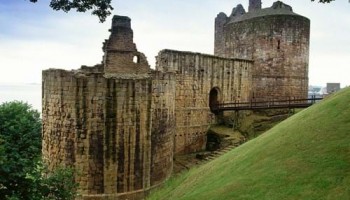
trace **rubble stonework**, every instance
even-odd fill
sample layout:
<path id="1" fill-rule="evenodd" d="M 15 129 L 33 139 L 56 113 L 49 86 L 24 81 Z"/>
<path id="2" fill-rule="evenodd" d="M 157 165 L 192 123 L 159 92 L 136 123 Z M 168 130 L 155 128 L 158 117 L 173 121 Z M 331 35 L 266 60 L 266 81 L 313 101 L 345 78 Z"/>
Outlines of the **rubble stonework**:
<path id="1" fill-rule="evenodd" d="M 211 112 L 211 106 L 221 102 L 247 101 L 254 97 L 260 97 L 284 95 L 304 95 L 304 86 L 307 82 L 308 42 L 308 19 L 294 14 L 264 16 L 265 21 L 260 17 L 249 17 L 242 6 L 229 18 L 222 12 L 216 20 L 215 45 L 215 55 L 171 50 L 163 50 L 159 52 L 155 69 L 150 69 L 144 54 L 138 51 L 133 41 L 133 33 L 130 18 L 123 16 L 113 16 L 110 38 L 103 43 L 104 54 L 102 63 L 92 67 L 84 66 L 77 70 L 48 69 L 43 71 L 42 99 L 43 131 L 43 157 L 51 169 L 61 165 L 74 167 L 77 171 L 76 178 L 83 199 L 142 199 L 150 189 L 157 186 L 170 177 L 173 167 L 173 158 L 175 154 L 187 154 L 205 149 L 207 136 L 206 132 L 210 124 L 215 121 L 215 114 Z M 259 1 L 251 1 L 254 13 L 259 13 Z M 276 6 L 283 10 L 288 6 Z M 275 45 L 279 40 L 279 50 Z"/>

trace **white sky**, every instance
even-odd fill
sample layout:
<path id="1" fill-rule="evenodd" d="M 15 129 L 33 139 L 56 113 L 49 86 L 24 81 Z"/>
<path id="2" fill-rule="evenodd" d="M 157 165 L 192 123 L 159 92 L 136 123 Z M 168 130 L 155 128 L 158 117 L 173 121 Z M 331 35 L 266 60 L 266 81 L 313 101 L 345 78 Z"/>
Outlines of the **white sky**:
<path id="1" fill-rule="evenodd" d="M 97 18 L 89 13 L 65 13 L 54 11 L 49 7 L 49 0 L 40 0 L 35 4 L 30 3 L 29 0 L 0 0 L 0 83 L 41 83 L 41 70 L 51 68 L 76 69 L 83 65 L 92 65 L 102 62 L 102 42 L 108 38 L 112 15 L 103 24 L 99 23 Z M 173 49 L 199 52 L 213 54 L 214 39 L 214 19 L 219 12 L 224 12 L 229 15 L 233 7 L 240 3 L 247 9 L 249 0 L 149 0 L 145 1 L 137 0 L 111 0 L 115 9 L 113 14 L 129 16 L 132 20 L 132 27 L 134 31 L 134 41 L 140 51 L 145 53 L 151 66 L 154 66 L 154 58 L 161 49 Z M 346 0 L 338 0 L 330 4 L 322 4 L 305 0 L 284 0 L 283 2 L 292 6 L 295 13 L 308 17 L 311 21 L 310 62 L 309 69 L 310 84 L 323 86 L 328 82 L 340 82 L 342 87 L 350 85 L 350 3 Z M 263 7 L 270 7 L 274 0 L 263 0 Z"/>

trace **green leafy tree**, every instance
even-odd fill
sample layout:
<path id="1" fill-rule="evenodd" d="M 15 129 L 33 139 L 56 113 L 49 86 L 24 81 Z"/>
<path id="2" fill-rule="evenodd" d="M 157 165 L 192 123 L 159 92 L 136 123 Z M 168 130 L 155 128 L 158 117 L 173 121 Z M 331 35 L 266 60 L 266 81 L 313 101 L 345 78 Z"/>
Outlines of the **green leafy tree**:
<path id="1" fill-rule="evenodd" d="M 317 2 L 322 3 L 329 3 L 335 0 L 320 0 Z M 314 1 L 316 0 L 312 0 L 310 1 Z"/>
<path id="2" fill-rule="evenodd" d="M 65 12 L 69 12 L 71 10 L 75 10 L 78 12 L 85 12 L 89 10 L 93 11 L 92 12 L 92 15 L 96 15 L 99 18 L 100 22 L 104 22 L 106 18 L 110 15 L 113 8 L 111 5 L 111 0 L 51 0 L 50 5 L 51 8 L 55 10 L 61 10 Z M 28 0 L 31 2 L 35 3 L 39 0 Z"/>
<path id="3" fill-rule="evenodd" d="M 89 10 L 92 10 L 92 15 L 96 15 L 99 18 L 100 22 L 104 22 L 114 8 L 111 5 L 111 0 L 51 0 L 50 5 L 51 8 L 55 10 L 61 10 L 65 12 L 69 12 L 71 10 L 75 10 L 78 12 L 85 12 Z M 318 2 L 323 3 L 329 3 L 335 0 L 318 0 Z M 31 2 L 35 3 L 39 0 L 28 0 Z M 316 0 L 312 0 L 310 1 L 314 1 Z"/>
<path id="4" fill-rule="evenodd" d="M 36 161 L 40 158 L 41 152 L 41 123 L 40 114 L 25 103 L 15 101 L 15 102 L 4 103 L 0 105 L 0 142 L 1 156 L 0 174 L 0 199 L 4 199 L 1 197 L 12 196 L 20 198 L 28 195 L 28 189 L 31 185 L 31 181 L 26 178 L 26 174 L 32 170 L 36 166 Z"/>
<path id="5" fill-rule="evenodd" d="M 48 199 L 53 200 L 73 200 L 77 196 L 77 192 L 78 184 L 74 180 L 74 175 L 75 171 L 71 168 L 67 168 L 59 167 L 53 171 L 49 171 L 43 163 L 39 162 L 36 168 L 32 172 L 27 175 L 27 178 L 31 180 L 33 185 L 31 189 L 31 194 L 30 199 L 35 200 Z"/>
<path id="6" fill-rule="evenodd" d="M 34 200 L 48 199 L 53 200 L 67 200 L 74 199 L 77 193 L 77 189 L 78 185 L 74 182 L 74 170 L 67 168 L 58 168 L 53 171 L 49 171 L 41 161 L 41 122 L 40 115 L 37 111 L 32 109 L 28 104 L 16 101 L 12 102 L 6 103 L 0 105 L 0 199 L 15 200 L 29 199 Z"/>

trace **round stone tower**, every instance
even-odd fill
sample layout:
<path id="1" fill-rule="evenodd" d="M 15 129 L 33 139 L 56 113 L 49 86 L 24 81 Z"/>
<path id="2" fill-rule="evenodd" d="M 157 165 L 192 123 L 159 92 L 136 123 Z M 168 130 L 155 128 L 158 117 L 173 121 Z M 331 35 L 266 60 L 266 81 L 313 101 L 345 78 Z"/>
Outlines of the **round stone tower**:
<path id="1" fill-rule="evenodd" d="M 253 74 L 253 86 L 251 90 L 251 97 L 260 100 L 264 100 L 268 98 L 278 99 L 295 98 L 307 98 L 308 82 L 309 44 L 310 30 L 310 20 L 293 12 L 292 7 L 279 1 L 275 2 L 271 7 L 267 8 L 261 9 L 261 1 L 249 0 L 249 12 L 241 11 L 237 14 L 237 8 L 241 9 L 241 5 L 237 6 L 229 17 L 222 13 L 219 14 L 215 21 L 215 55 L 231 58 L 237 58 L 250 59 L 254 61 Z"/>

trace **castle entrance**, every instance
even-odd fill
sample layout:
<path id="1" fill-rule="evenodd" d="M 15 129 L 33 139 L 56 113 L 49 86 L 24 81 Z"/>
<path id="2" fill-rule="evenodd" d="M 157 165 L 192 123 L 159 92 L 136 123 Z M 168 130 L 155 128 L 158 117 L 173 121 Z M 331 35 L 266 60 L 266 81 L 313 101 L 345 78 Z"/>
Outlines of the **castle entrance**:
<path id="1" fill-rule="evenodd" d="M 215 87 L 211 89 L 209 95 L 209 105 L 211 112 L 215 112 L 214 111 L 216 107 L 220 101 L 220 92 L 219 88 Z"/>

